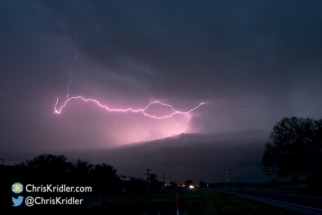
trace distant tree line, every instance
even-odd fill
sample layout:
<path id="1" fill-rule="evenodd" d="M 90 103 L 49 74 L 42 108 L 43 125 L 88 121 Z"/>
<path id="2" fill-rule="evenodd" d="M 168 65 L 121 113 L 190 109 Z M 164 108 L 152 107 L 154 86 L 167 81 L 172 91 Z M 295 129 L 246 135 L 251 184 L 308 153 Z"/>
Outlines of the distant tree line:
<path id="1" fill-rule="evenodd" d="M 127 178 L 126 176 L 118 177 L 117 174 L 117 170 L 112 166 L 105 163 L 95 165 L 86 160 L 78 159 L 74 161 L 68 159 L 66 156 L 62 155 L 43 154 L 26 161 L 14 165 L 20 169 L 19 171 L 29 183 L 39 183 L 43 184 L 48 183 L 56 183 L 84 186 L 82 185 L 92 186 L 95 191 L 106 192 L 107 189 L 110 192 L 122 192 L 125 190 L 139 192 L 146 192 L 146 184 L 148 183 L 150 189 L 157 189 L 162 187 L 163 183 L 158 180 L 156 174 L 150 174 L 149 179 L 144 180 L 133 177 Z M 128 181 L 124 179 L 130 179 Z"/>
<path id="2" fill-rule="evenodd" d="M 296 181 L 303 178 L 311 187 L 322 189 L 322 119 L 317 120 L 310 118 L 304 118 L 292 117 L 290 118 L 284 118 L 275 124 L 269 138 L 269 140 L 266 144 L 262 158 L 263 168 L 263 172 L 267 175 L 272 176 L 274 180 L 280 179 Z"/>

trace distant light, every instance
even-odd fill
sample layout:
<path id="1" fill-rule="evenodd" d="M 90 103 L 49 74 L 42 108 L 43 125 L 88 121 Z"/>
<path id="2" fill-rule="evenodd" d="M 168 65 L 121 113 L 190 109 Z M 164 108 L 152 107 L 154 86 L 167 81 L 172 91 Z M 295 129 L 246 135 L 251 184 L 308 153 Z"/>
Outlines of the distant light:
<path id="1" fill-rule="evenodd" d="M 207 183 L 207 188 L 209 186 Z"/>
<path id="2" fill-rule="evenodd" d="M 194 186 L 192 185 L 189 186 L 190 189 L 194 189 Z"/>

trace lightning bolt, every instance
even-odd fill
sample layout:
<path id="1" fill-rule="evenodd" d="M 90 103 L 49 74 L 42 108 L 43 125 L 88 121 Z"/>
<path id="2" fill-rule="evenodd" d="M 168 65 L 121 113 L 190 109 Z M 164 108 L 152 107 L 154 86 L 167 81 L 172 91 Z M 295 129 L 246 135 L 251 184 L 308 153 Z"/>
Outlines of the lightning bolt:
<path id="1" fill-rule="evenodd" d="M 105 109 L 106 111 L 113 112 L 125 112 L 142 113 L 144 116 L 149 117 L 155 119 L 161 119 L 172 118 L 176 123 L 176 121 L 173 117 L 173 116 L 178 115 L 187 115 L 187 116 L 193 111 L 199 108 L 206 103 L 204 103 L 204 102 L 191 109 L 187 111 L 180 111 L 176 109 L 171 105 L 169 104 L 163 103 L 160 101 L 153 101 L 149 103 L 146 107 L 139 109 L 128 108 L 124 109 L 109 108 L 108 106 L 103 104 L 99 101 L 95 99 L 91 98 L 86 98 L 82 96 L 74 96 L 70 97 L 70 85 L 71 85 L 73 81 L 73 77 L 71 71 L 71 70 L 73 66 L 76 62 L 78 58 L 78 53 L 76 53 L 75 59 L 73 63 L 69 69 L 68 68 L 68 72 L 70 76 L 70 81 L 67 85 L 67 97 L 66 99 L 60 107 L 57 107 L 59 102 L 58 97 L 54 106 L 54 113 L 59 114 L 61 113 L 63 109 L 67 106 L 67 104 L 73 100 L 81 100 L 85 102 L 90 102 L 95 104 L 99 107 Z M 159 116 L 149 114 L 146 112 L 152 104 L 156 104 L 158 105 L 167 107 L 171 109 L 172 111 L 170 114 Z"/>
<path id="2" fill-rule="evenodd" d="M 70 81 L 67 85 L 67 101 L 69 98 L 70 92 L 69 94 L 70 87 L 71 83 L 72 85 L 73 77 L 71 73 L 71 70 L 74 65 L 78 59 L 78 51 L 75 56 L 75 59 L 73 63 L 69 69 L 68 68 L 68 72 L 70 76 Z"/>
<path id="3" fill-rule="evenodd" d="M 58 108 L 56 108 L 56 107 L 58 103 L 58 98 L 54 107 L 55 111 L 53 111 L 57 114 L 61 113 L 63 108 L 66 107 L 67 103 L 71 101 L 71 100 L 78 99 L 82 100 L 86 102 L 92 102 L 96 104 L 99 107 L 103 108 L 108 111 L 113 112 L 130 112 L 137 113 L 141 112 L 145 116 L 150 117 L 156 119 L 163 119 L 173 117 L 173 116 L 178 114 L 182 114 L 186 115 L 197 109 L 201 106 L 205 104 L 206 103 L 201 103 L 197 106 L 185 112 L 177 110 L 171 105 L 163 103 L 159 101 L 154 101 L 149 103 L 145 108 L 139 109 L 128 108 L 126 109 L 114 109 L 110 108 L 107 106 L 102 104 L 97 100 L 89 98 L 85 98 L 81 96 L 74 96 L 76 97 L 71 97 L 66 100 L 63 105 Z M 167 115 L 162 116 L 160 117 L 146 113 L 147 109 L 153 104 L 157 104 L 161 106 L 165 106 L 170 108 L 173 112 Z"/>
<path id="4" fill-rule="evenodd" d="M 54 106 L 54 113 L 61 114 L 63 109 L 73 100 L 81 100 L 85 102 L 95 103 L 99 108 L 102 108 L 110 112 L 123 112 L 141 113 L 145 116 L 155 119 L 162 119 L 171 118 L 177 123 L 173 116 L 178 115 L 186 115 L 186 116 L 195 110 L 206 104 L 205 102 L 201 102 L 195 107 L 187 111 L 180 111 L 176 109 L 170 104 L 163 103 L 160 101 L 153 101 L 143 108 L 137 109 L 129 108 L 123 109 L 111 108 L 106 105 L 102 104 L 100 101 L 93 98 L 86 98 L 80 95 L 78 96 L 70 96 L 70 87 L 73 81 L 73 77 L 71 71 L 74 65 L 78 59 L 78 53 L 76 53 L 75 59 L 71 66 L 67 71 L 70 77 L 70 81 L 67 85 L 67 94 L 66 99 L 63 104 L 58 107 L 59 100 L 58 97 Z M 290 94 L 259 103 L 252 107 L 248 108 L 230 107 L 226 107 L 226 106 L 207 103 L 214 107 L 219 107 L 225 109 L 233 110 L 238 111 L 250 111 L 258 113 L 266 113 L 270 111 L 262 111 L 258 110 L 258 108 L 268 103 L 271 103 L 291 96 L 306 93 L 314 89 L 303 91 Z M 169 114 L 161 116 L 152 115 L 147 113 L 147 111 L 151 105 L 156 104 L 162 106 L 168 107 L 173 111 Z M 210 93 L 209 88 L 204 97 Z M 83 93 L 84 93 L 87 87 L 86 87 Z"/>

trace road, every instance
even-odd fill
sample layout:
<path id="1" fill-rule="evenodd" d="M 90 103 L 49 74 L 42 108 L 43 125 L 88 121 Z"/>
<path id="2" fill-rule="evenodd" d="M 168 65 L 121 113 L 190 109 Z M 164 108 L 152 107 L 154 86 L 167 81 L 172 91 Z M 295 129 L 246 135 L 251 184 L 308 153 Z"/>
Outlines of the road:
<path id="1" fill-rule="evenodd" d="M 293 211 L 308 215 L 322 215 L 322 197 L 304 196 L 295 195 L 281 194 L 264 192 L 256 191 L 236 191 L 220 189 L 213 189 L 214 191 L 225 192 L 233 194 L 252 200 L 261 202 L 279 207 L 283 208 L 287 210 Z"/>

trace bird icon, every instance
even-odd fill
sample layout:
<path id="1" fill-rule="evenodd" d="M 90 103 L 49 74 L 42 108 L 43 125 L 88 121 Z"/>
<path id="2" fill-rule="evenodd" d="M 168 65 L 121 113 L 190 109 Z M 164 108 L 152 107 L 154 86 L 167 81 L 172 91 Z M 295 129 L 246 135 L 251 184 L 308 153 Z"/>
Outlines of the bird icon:
<path id="1" fill-rule="evenodd" d="M 17 198 L 12 197 L 13 206 L 15 207 L 20 206 L 23 201 L 23 198 L 25 197 L 21 196 L 17 196 L 19 197 Z"/>

